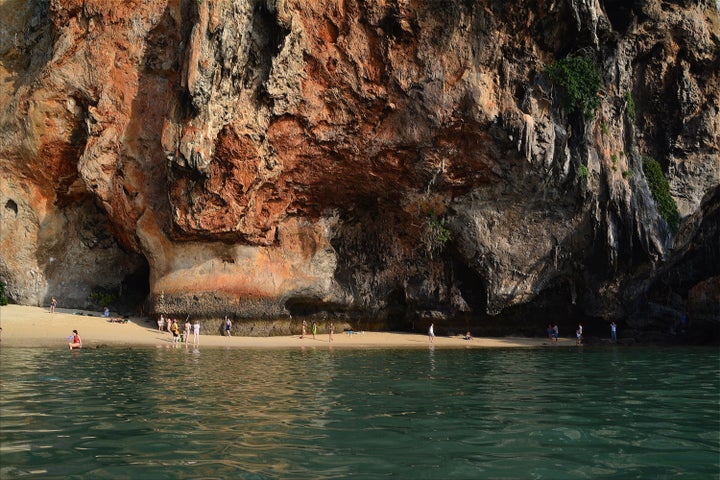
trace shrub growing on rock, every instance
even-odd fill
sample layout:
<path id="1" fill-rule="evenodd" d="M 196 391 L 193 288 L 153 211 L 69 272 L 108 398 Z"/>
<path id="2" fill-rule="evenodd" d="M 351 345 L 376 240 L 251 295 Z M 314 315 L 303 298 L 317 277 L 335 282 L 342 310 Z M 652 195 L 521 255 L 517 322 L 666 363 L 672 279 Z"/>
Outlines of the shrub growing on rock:
<path id="1" fill-rule="evenodd" d="M 0 282 L 0 306 L 4 306 L 8 304 L 8 299 L 4 291 L 5 286 L 4 282 Z"/>
<path id="2" fill-rule="evenodd" d="M 662 168 L 658 162 L 652 158 L 645 156 L 643 159 L 643 169 L 650 189 L 656 202 L 659 211 L 661 215 L 668 223 L 671 230 L 674 234 L 678 232 L 680 217 L 675 200 L 670 193 L 669 184 L 662 171 Z"/>
<path id="3" fill-rule="evenodd" d="M 546 69 L 551 80 L 563 89 L 564 103 L 569 112 L 580 111 L 587 118 L 592 118 L 600 103 L 598 95 L 601 83 L 600 75 L 592 59 L 588 56 L 569 56 L 552 64 Z"/>

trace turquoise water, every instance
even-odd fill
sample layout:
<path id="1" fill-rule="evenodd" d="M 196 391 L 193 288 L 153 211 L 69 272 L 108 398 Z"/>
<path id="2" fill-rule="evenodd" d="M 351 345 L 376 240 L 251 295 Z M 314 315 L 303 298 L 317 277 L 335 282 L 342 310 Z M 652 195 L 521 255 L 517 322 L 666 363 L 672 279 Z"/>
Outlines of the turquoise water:
<path id="1" fill-rule="evenodd" d="M 691 348 L 581 348 L 457 350 L 267 350 L 105 349 L 80 351 L 0 348 L 0 478 L 160 479 L 167 478 L 311 479 L 354 478 L 468 479 L 485 478 L 518 479 L 711 479 L 720 477 L 720 355 L 717 349 Z"/>

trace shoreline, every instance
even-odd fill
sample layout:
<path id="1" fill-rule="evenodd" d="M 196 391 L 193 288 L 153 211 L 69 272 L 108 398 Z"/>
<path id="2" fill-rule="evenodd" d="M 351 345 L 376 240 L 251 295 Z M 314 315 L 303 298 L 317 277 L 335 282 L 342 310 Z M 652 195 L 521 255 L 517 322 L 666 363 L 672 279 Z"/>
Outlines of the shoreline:
<path id="1" fill-rule="evenodd" d="M 101 316 L 101 312 L 58 308 L 54 314 L 49 313 L 48 308 L 16 305 L 0 306 L 0 347 L 66 347 L 73 330 L 77 329 L 82 339 L 84 349 L 112 347 L 173 347 L 172 335 L 168 331 L 161 332 L 150 318 L 142 317 L 129 317 L 127 323 L 114 323 Z M 427 335 L 415 333 L 381 332 L 338 332 L 334 334 L 334 341 L 330 344 L 328 334 L 324 332 L 317 335 L 315 340 L 309 334 L 303 339 L 299 335 L 264 337 L 205 335 L 201 332 L 198 347 L 223 348 L 357 348 L 367 349 L 388 348 L 516 348 L 575 346 L 575 339 L 563 338 L 551 343 L 547 338 L 513 337 L 476 337 L 471 340 L 465 340 L 460 336 L 449 337 L 437 336 L 431 344 Z M 192 346 L 192 341 L 188 343 L 177 343 L 178 347 Z"/>

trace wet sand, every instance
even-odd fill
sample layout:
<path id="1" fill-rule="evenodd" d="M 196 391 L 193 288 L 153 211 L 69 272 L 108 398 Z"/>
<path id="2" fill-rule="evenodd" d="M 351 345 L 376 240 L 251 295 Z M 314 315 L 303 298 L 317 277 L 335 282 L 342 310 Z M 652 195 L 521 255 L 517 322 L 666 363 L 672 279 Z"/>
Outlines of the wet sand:
<path id="1" fill-rule="evenodd" d="M 47 308 L 13 305 L 0 307 L 1 347 L 66 347 L 73 330 L 77 329 L 83 341 L 83 348 L 95 348 L 107 346 L 126 347 L 138 346 L 149 347 L 165 347 L 172 344 L 172 334 L 158 331 L 155 322 L 148 318 L 130 317 L 127 323 L 113 323 L 102 317 L 100 312 L 73 310 L 58 308 L 54 314 L 50 314 Z M 318 334 L 314 340 L 310 334 L 301 339 L 299 335 L 266 337 L 252 337 L 205 335 L 201 332 L 199 346 L 205 347 L 250 348 L 294 348 L 299 347 L 332 348 L 426 348 L 431 345 L 437 348 L 470 348 L 564 346 L 575 345 L 573 340 L 560 338 L 557 343 L 551 343 L 545 338 L 504 337 L 500 338 L 475 338 L 469 341 L 460 337 L 437 336 L 431 344 L 427 335 L 410 333 L 376 332 L 356 332 L 351 335 L 344 332 L 335 333 L 334 341 L 330 344 L 327 332 Z"/>

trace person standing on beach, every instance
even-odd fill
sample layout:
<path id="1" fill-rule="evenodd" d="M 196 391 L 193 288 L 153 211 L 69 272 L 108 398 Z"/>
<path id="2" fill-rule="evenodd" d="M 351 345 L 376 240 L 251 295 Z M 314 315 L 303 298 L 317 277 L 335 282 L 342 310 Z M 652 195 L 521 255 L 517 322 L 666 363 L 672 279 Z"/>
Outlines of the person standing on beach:
<path id="1" fill-rule="evenodd" d="M 579 323 L 578 328 L 581 337 L 582 339 L 583 329 L 583 324 L 581 323 Z"/>
<path id="2" fill-rule="evenodd" d="M 435 338 L 434 329 L 434 325 L 435 324 L 431 323 L 429 328 L 428 333 L 430 343 L 434 343 L 434 336 Z"/>
<path id="3" fill-rule="evenodd" d="M 81 349 L 82 347 L 82 341 L 79 335 L 77 330 L 73 330 L 73 334 L 72 341 L 68 344 L 70 350 L 75 349 Z"/>
<path id="4" fill-rule="evenodd" d="M 189 342 L 190 334 L 191 324 L 189 321 L 189 316 L 188 316 L 184 325 L 184 337 L 183 339 L 186 344 Z"/>
<path id="5" fill-rule="evenodd" d="M 225 316 L 225 332 L 226 336 L 231 336 L 231 331 L 232 323 L 228 316 Z"/>
<path id="6" fill-rule="evenodd" d="M 546 331 L 548 339 L 552 341 L 553 337 L 553 326 L 552 328 L 551 324 L 548 324 Z"/>
<path id="7" fill-rule="evenodd" d="M 172 323 L 170 318 L 168 318 L 166 322 L 167 330 L 169 332 L 171 332 Z M 175 321 L 174 318 L 173 321 Z"/>
<path id="8" fill-rule="evenodd" d="M 301 339 L 304 339 L 306 332 L 307 324 L 305 320 L 303 320 L 302 323 L 302 328 Z"/>
<path id="9" fill-rule="evenodd" d="M 557 344 L 558 341 L 559 335 L 559 329 L 556 323 L 553 327 L 553 336 L 554 340 Z"/>
<path id="10" fill-rule="evenodd" d="M 614 321 L 611 321 L 610 327 L 611 333 L 611 341 L 616 342 L 617 340 L 617 327 Z"/>
<path id="11" fill-rule="evenodd" d="M 313 340 L 315 340 L 317 331 L 317 324 L 314 320 L 312 323 L 311 329 Z"/>
<path id="12" fill-rule="evenodd" d="M 165 320 L 164 315 L 161 315 L 157 322 L 158 327 L 158 331 L 164 331 L 165 325 Z"/>
<path id="13" fill-rule="evenodd" d="M 334 323 L 332 322 L 330 322 L 329 327 L 329 343 L 332 343 L 333 341 L 334 329 Z"/>
<path id="14" fill-rule="evenodd" d="M 173 319 L 172 325 L 171 326 L 171 330 L 173 337 L 173 342 L 175 345 L 178 341 L 179 331 L 179 327 L 176 319 Z"/>
<path id="15" fill-rule="evenodd" d="M 199 345 L 199 337 L 200 327 L 199 320 L 196 319 L 193 325 L 193 332 L 194 336 L 193 343 L 195 346 Z"/>
<path id="16" fill-rule="evenodd" d="M 51 299 L 49 313 L 53 314 L 55 311 L 57 305 L 57 301 L 55 297 L 53 296 Z"/>
<path id="17" fill-rule="evenodd" d="M 582 343 L 582 323 L 579 323 L 578 328 L 576 331 L 576 345 L 581 345 Z"/>

